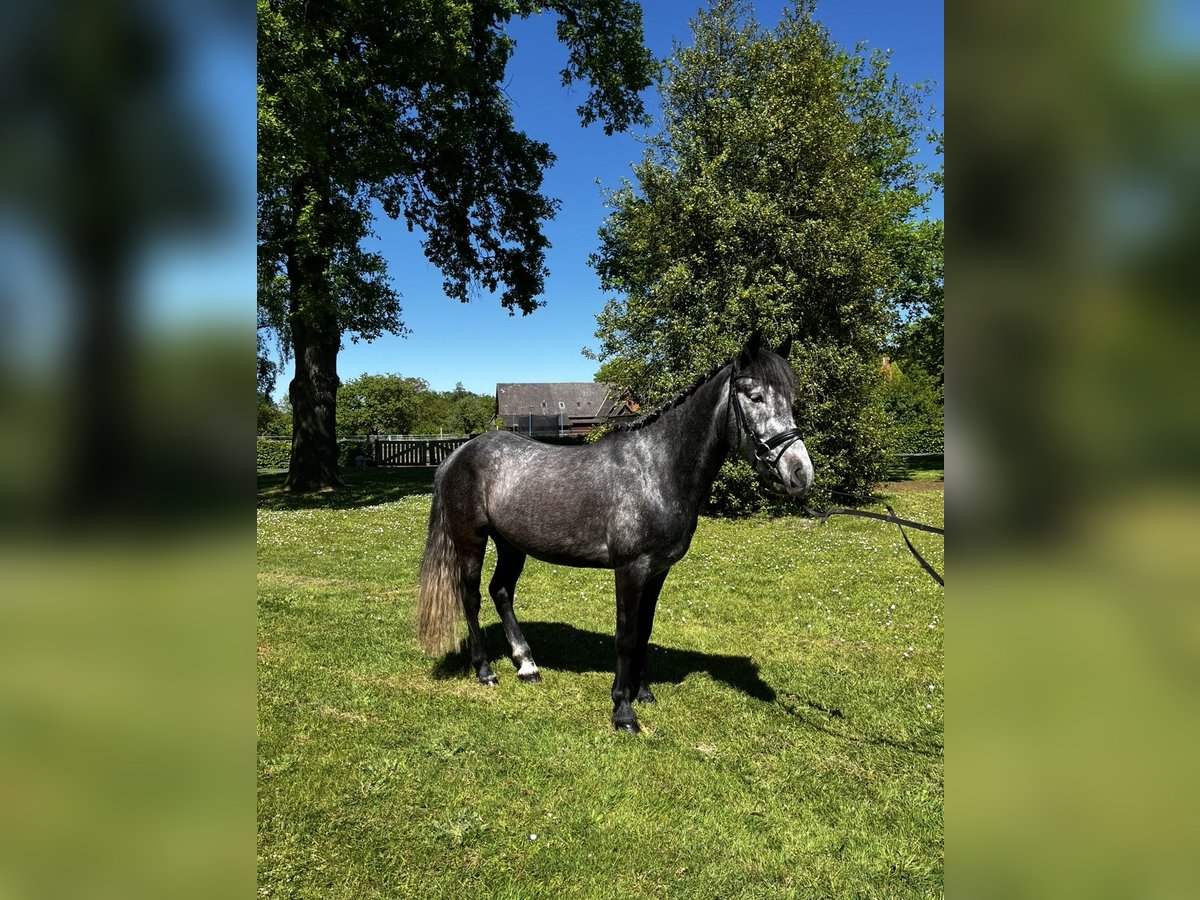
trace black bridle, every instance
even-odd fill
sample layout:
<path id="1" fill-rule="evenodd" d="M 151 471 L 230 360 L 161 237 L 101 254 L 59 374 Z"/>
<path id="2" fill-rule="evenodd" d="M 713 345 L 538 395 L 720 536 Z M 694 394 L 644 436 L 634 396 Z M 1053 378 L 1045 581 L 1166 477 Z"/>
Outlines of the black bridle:
<path id="1" fill-rule="evenodd" d="M 729 385 L 729 403 L 733 408 L 740 430 L 751 438 L 756 448 L 756 459 L 760 462 L 767 462 L 770 454 L 778 449 L 778 454 L 770 465 L 774 468 L 776 477 L 782 485 L 783 479 L 777 465 L 779 460 L 790 446 L 802 439 L 802 432 L 796 427 L 791 428 L 765 439 L 761 438 L 750 426 L 736 397 L 735 382 L 743 380 L 750 380 L 753 376 L 730 374 Z"/>

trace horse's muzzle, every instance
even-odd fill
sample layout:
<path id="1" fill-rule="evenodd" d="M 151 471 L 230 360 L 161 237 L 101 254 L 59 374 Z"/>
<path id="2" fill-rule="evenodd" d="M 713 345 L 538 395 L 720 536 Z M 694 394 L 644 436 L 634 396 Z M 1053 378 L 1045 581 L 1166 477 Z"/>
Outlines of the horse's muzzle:
<path id="1" fill-rule="evenodd" d="M 813 485 L 814 477 L 813 467 L 803 443 L 798 442 L 787 449 L 776 464 L 780 490 L 790 496 L 800 497 L 807 494 Z"/>
<path id="2" fill-rule="evenodd" d="M 786 491 L 793 496 L 803 496 L 807 494 L 811 488 L 813 483 L 813 477 L 810 469 L 794 471 Z"/>

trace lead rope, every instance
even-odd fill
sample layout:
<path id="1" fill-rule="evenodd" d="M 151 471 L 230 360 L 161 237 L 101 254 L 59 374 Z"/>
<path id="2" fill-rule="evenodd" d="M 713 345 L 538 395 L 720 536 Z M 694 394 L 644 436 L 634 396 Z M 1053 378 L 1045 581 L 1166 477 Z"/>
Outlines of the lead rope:
<path id="1" fill-rule="evenodd" d="M 921 566 L 939 585 L 944 587 L 944 579 L 927 561 L 914 546 L 904 529 L 905 525 L 921 531 L 937 534 L 944 536 L 944 529 L 907 519 L 897 516 L 893 508 L 884 501 L 875 501 L 881 503 L 889 511 L 887 515 L 867 511 L 836 507 L 829 508 L 821 512 L 815 511 L 807 506 L 801 506 L 805 513 L 824 522 L 834 515 L 852 516 L 873 519 L 892 523 L 897 526 L 908 549 Z M 867 499 L 835 491 L 833 493 L 862 501 Z"/>

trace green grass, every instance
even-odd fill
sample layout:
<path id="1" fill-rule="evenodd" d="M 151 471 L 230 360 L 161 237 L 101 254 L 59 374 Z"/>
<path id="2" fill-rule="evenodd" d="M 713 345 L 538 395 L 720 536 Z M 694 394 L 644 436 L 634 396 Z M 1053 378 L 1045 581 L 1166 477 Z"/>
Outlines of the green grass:
<path id="1" fill-rule="evenodd" d="M 469 677 L 463 657 L 434 661 L 417 650 L 412 624 L 417 572 L 429 507 L 428 471 L 349 472 L 345 492 L 296 499 L 280 492 L 282 475 L 260 475 L 258 523 L 259 669 L 259 895 L 322 898 L 930 897 L 943 895 L 943 593 L 909 557 L 893 527 L 845 517 L 820 526 L 803 519 L 702 520 L 688 555 L 671 573 L 661 599 L 648 664 L 659 704 L 639 708 L 642 737 L 614 733 L 609 723 L 614 605 L 611 573 L 530 562 L 517 588 L 517 611 L 544 677 L 540 686 L 518 682 L 494 610 L 485 598 L 485 638 L 501 685 L 486 690 Z M 942 484 L 927 482 L 889 496 L 898 514 L 942 524 Z M 941 538 L 919 534 L 913 538 L 937 568 L 943 565 Z"/>
<path id="2" fill-rule="evenodd" d="M 894 461 L 887 467 L 886 477 L 891 480 L 899 481 L 904 480 L 928 481 L 926 480 L 944 481 L 944 467 L 931 460 L 915 460 L 910 463 Z"/>
<path id="3" fill-rule="evenodd" d="M 944 469 L 940 468 L 929 468 L 927 469 L 915 468 L 906 471 L 905 476 L 906 480 L 925 481 L 944 481 Z"/>

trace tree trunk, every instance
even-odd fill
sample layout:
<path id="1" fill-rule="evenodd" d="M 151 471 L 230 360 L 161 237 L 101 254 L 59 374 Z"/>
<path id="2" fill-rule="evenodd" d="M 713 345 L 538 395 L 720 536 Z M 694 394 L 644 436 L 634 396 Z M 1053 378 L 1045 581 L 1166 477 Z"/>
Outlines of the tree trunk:
<path id="1" fill-rule="evenodd" d="M 94 232 L 85 232 L 73 243 L 72 260 L 78 274 L 75 328 L 69 371 L 67 403 L 71 427 L 88 441 L 88 452 L 72 454 L 60 480 L 59 511 L 75 522 L 92 521 L 129 512 L 138 506 L 140 482 L 136 476 L 138 442 L 131 375 L 133 348 L 130 339 L 127 268 L 123 264 L 126 257 L 120 240 L 109 243 Z"/>
<path id="2" fill-rule="evenodd" d="M 315 334 L 307 329 L 293 327 L 293 341 L 295 364 L 295 375 L 290 384 L 289 391 L 293 414 L 293 434 L 289 471 L 284 487 L 287 491 L 305 492 L 332 489 L 343 485 L 338 472 L 338 448 L 336 440 L 336 396 L 339 380 L 336 371 L 336 358 L 340 341 L 336 330 L 331 334 Z"/>
<path id="3" fill-rule="evenodd" d="M 295 374 L 288 388 L 293 414 L 293 433 L 289 471 L 284 486 L 285 491 L 306 492 L 332 489 L 343 486 L 338 469 L 338 447 L 336 439 L 336 396 L 339 383 L 336 367 L 340 336 L 335 313 L 328 302 L 319 302 L 312 296 L 328 292 L 329 288 L 324 282 L 324 265 L 315 260 L 301 260 L 293 257 L 288 264 L 293 301 L 290 327 L 295 361 Z"/>

